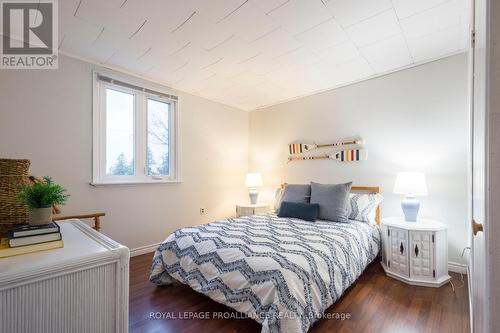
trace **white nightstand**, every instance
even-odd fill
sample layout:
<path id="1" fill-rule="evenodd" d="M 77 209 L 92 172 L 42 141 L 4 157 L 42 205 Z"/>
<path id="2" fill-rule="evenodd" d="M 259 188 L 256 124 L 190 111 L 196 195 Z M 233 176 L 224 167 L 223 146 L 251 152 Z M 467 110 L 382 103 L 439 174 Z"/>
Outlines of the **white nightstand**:
<path id="1" fill-rule="evenodd" d="M 236 205 L 236 215 L 237 217 L 253 215 L 260 214 L 264 214 L 269 212 L 269 204 L 265 203 L 261 203 L 259 204 L 240 204 Z"/>
<path id="2" fill-rule="evenodd" d="M 447 227 L 443 224 L 439 222 L 430 220 L 420 219 L 416 222 L 407 222 L 402 218 L 394 217 L 396 218 L 386 218 L 381 220 L 381 227 L 383 248 L 382 255 L 382 266 L 387 275 L 412 285 L 416 285 L 432 287 L 440 287 L 450 280 L 448 273 L 448 262 Z"/>

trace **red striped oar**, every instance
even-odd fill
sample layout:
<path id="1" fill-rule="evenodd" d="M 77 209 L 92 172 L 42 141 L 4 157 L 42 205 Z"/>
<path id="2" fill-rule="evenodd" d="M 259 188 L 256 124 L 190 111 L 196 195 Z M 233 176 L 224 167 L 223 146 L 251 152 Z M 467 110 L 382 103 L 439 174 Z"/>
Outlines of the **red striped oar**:
<path id="1" fill-rule="evenodd" d="M 300 160 L 312 160 L 327 159 L 331 159 L 343 162 L 350 161 L 354 161 L 367 160 L 367 151 L 362 149 L 351 149 L 347 150 L 343 150 L 336 153 L 332 155 L 312 156 L 308 156 L 294 157 L 290 156 L 288 159 L 289 161 Z"/>
<path id="2" fill-rule="evenodd" d="M 363 144 L 364 140 L 360 138 L 359 139 L 351 140 L 341 141 L 334 143 L 321 144 L 301 143 L 297 143 L 289 144 L 289 153 L 292 155 L 298 154 L 313 150 L 318 148 L 333 147 L 347 145 L 359 144 Z"/>

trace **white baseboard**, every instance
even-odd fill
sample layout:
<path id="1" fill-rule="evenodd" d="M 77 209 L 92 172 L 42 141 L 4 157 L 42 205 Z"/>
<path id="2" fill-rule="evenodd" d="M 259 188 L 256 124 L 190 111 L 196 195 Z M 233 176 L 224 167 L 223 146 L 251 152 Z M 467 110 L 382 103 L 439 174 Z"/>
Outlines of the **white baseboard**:
<path id="1" fill-rule="evenodd" d="M 144 254 L 153 252 L 156 250 L 160 243 L 156 243 L 154 244 L 153 244 L 142 246 L 136 248 L 130 249 L 130 256 L 132 257 Z"/>
<path id="2" fill-rule="evenodd" d="M 451 262 L 448 262 L 448 269 L 449 271 L 463 274 L 467 274 L 467 267 L 469 267 L 465 264 L 453 262 L 449 261 Z"/>

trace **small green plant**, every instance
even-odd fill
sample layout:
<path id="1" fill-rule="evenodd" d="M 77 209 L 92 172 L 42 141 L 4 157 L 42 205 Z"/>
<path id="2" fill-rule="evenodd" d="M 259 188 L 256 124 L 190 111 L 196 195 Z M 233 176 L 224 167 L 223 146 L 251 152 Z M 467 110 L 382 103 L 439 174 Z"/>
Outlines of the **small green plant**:
<path id="1" fill-rule="evenodd" d="M 30 209 L 51 207 L 54 204 L 64 205 L 69 197 L 67 190 L 60 185 L 53 182 L 50 177 L 43 177 L 44 182 L 37 182 L 32 185 L 21 185 L 20 187 L 19 200 L 23 203 L 27 205 Z"/>

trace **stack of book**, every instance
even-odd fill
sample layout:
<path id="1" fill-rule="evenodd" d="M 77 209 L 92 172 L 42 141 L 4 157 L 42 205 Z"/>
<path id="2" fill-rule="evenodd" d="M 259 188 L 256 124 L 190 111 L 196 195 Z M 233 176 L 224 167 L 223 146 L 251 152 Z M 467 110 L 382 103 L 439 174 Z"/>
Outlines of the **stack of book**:
<path id="1" fill-rule="evenodd" d="M 8 238 L 4 238 L 0 240 L 0 258 L 29 253 L 64 247 L 59 226 L 55 221 L 48 224 L 36 226 L 24 225 L 15 225 L 12 230 L 8 234 Z"/>

